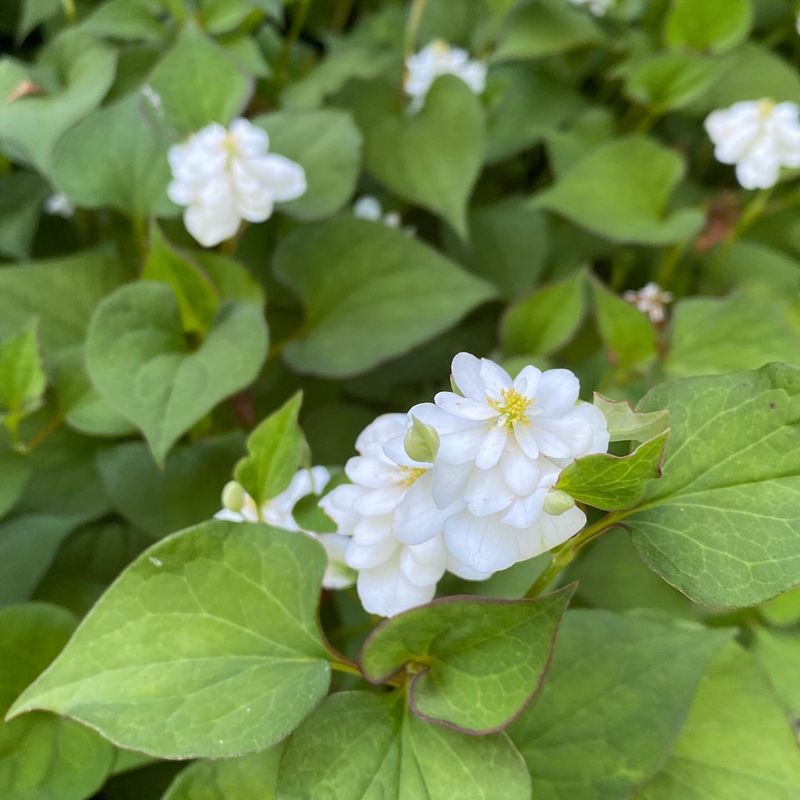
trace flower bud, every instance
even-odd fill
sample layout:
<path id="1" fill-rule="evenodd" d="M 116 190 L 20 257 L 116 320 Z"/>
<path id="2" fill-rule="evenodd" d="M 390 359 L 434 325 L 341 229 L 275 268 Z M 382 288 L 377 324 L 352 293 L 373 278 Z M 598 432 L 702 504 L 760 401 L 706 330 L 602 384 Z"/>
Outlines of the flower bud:
<path id="1" fill-rule="evenodd" d="M 550 515 L 557 516 L 562 514 L 574 507 L 575 503 L 574 499 L 565 492 L 558 490 L 552 490 L 547 493 L 544 501 L 543 508 L 544 512 Z"/>
<path id="2" fill-rule="evenodd" d="M 416 461 L 424 463 L 434 462 L 439 446 L 439 436 L 436 429 L 419 421 L 416 417 L 412 417 L 412 426 L 407 432 L 404 439 L 404 445 L 407 455 Z"/>
<path id="3" fill-rule="evenodd" d="M 235 513 L 240 512 L 244 505 L 245 499 L 245 492 L 241 484 L 235 481 L 230 481 L 224 487 L 222 493 L 222 504 L 224 508 Z"/>

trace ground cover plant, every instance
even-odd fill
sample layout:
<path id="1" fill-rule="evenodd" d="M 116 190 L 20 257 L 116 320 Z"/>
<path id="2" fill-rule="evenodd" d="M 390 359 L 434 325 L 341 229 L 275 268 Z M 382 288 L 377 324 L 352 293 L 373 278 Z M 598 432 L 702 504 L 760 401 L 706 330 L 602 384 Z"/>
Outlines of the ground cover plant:
<path id="1" fill-rule="evenodd" d="M 800 29 L 794 0 L 9 0 L 0 6 L 0 746 L 1 800 L 419 800 L 795 800 L 800 794 Z"/>

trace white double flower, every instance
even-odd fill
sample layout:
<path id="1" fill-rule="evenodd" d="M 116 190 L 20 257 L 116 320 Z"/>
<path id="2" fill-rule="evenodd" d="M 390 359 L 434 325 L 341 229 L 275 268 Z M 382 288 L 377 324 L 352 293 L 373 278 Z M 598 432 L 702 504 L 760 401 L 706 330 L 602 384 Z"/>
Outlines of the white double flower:
<path id="1" fill-rule="evenodd" d="M 473 581 L 550 550 L 578 532 L 587 521 L 583 512 L 572 504 L 547 503 L 561 470 L 578 457 L 607 450 L 609 439 L 605 417 L 598 408 L 578 401 L 579 382 L 567 369 L 542 372 L 529 365 L 514 380 L 494 362 L 462 353 L 453 360 L 452 373 L 457 392 L 439 392 L 434 402 L 417 405 L 406 415 L 393 414 L 380 417 L 363 432 L 355 446 L 360 455 L 348 461 L 346 472 L 353 484 L 337 487 L 321 501 L 327 513 L 338 523 L 340 532 L 353 537 L 344 555 L 348 565 L 359 570 L 358 593 L 367 610 L 387 617 L 431 599 L 445 569 Z M 439 448 L 431 462 L 414 461 L 404 449 L 404 439 L 413 418 L 435 430 Z"/>
<path id="2" fill-rule="evenodd" d="M 168 196 L 175 203 L 185 207 L 184 222 L 189 233 L 203 246 L 211 247 L 235 235 L 242 221 L 263 222 L 272 215 L 275 203 L 291 201 L 304 194 L 307 187 L 303 167 L 281 155 L 268 153 L 269 138 L 266 132 L 244 119 L 236 119 L 228 128 L 216 123 L 207 126 L 191 136 L 186 142 L 171 147 L 168 156 L 173 178 L 168 187 Z"/>
<path id="3" fill-rule="evenodd" d="M 236 502 L 218 512 L 214 518 L 236 522 L 264 522 L 275 527 L 294 532 L 301 532 L 314 538 L 321 543 L 326 552 L 328 563 L 323 580 L 323 587 L 331 589 L 340 589 L 352 585 L 355 576 L 344 561 L 344 553 L 350 539 L 339 533 L 316 533 L 302 528 L 297 522 L 293 513 L 298 501 L 310 495 L 321 495 L 330 481 L 330 472 L 324 467 L 316 466 L 309 469 L 301 469 L 294 476 L 286 489 L 278 495 L 263 503 L 259 509 L 251 496 L 238 487 Z"/>
<path id="4" fill-rule="evenodd" d="M 715 157 L 722 163 L 736 165 L 736 175 L 741 186 L 747 189 L 763 189 L 773 187 L 778 181 L 782 167 L 795 168 L 800 166 L 800 110 L 796 104 L 789 102 L 775 103 L 767 99 L 737 102 L 727 109 L 714 111 L 705 119 L 705 128 L 715 146 Z"/>
<path id="5" fill-rule="evenodd" d="M 421 50 L 406 59 L 405 68 L 404 91 L 411 98 L 410 109 L 414 113 L 422 108 L 427 95 L 436 78 L 445 75 L 454 75 L 464 82 L 475 94 L 480 94 L 485 90 L 487 69 L 483 62 L 471 59 L 469 53 L 462 48 L 454 47 L 441 40 L 434 40 Z"/>

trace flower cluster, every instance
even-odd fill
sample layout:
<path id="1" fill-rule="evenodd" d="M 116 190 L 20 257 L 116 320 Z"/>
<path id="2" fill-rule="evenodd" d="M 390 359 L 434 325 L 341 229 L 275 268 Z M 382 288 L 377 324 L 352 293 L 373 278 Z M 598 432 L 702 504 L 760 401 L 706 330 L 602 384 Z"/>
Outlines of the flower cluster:
<path id="1" fill-rule="evenodd" d="M 715 157 L 722 163 L 736 165 L 736 174 L 740 185 L 746 189 L 763 189 L 772 187 L 778 182 L 781 167 L 800 168 L 800 108 L 793 102 L 775 103 L 767 99 L 755 101 L 743 101 L 735 103 L 728 109 L 714 111 L 705 119 L 705 127 L 715 147 Z"/>
<path id="2" fill-rule="evenodd" d="M 568 496 L 553 488 L 562 469 L 577 458 L 607 450 L 609 439 L 606 420 L 600 409 L 578 400 L 579 380 L 570 372 L 559 368 L 543 372 L 532 366 L 525 367 L 514 380 L 496 363 L 461 352 L 452 360 L 453 391 L 436 394 L 435 402 L 417 405 L 407 414 L 381 415 L 363 431 L 356 443 L 357 456 L 348 461 L 345 470 L 351 483 L 336 487 L 320 501 L 323 508 L 349 540 L 345 553 L 346 564 L 359 571 L 357 586 L 362 605 L 371 613 L 390 616 L 434 598 L 437 583 L 446 570 L 466 579 L 478 580 L 560 545 L 583 527 L 587 518 Z"/>
<path id="3" fill-rule="evenodd" d="M 602 16 L 606 14 L 614 4 L 615 0 L 569 0 L 573 5 L 580 6 L 586 6 L 593 15 L 598 16 Z"/>
<path id="4" fill-rule="evenodd" d="M 223 491 L 223 507 L 214 518 L 237 522 L 264 522 L 285 530 L 304 533 L 318 540 L 325 549 L 328 559 L 328 564 L 323 581 L 323 587 L 331 589 L 345 588 L 353 584 L 353 572 L 344 562 L 344 552 L 349 541 L 346 537 L 336 533 L 317 533 L 301 528 L 294 516 L 294 510 L 298 502 L 309 495 L 322 495 L 331 480 L 330 472 L 320 465 L 307 469 L 302 469 L 297 472 L 286 489 L 278 495 L 262 504 L 260 508 L 238 483 L 230 482 Z"/>
<path id="5" fill-rule="evenodd" d="M 405 64 L 406 68 L 404 84 L 404 91 L 411 98 L 410 111 L 415 112 L 422 108 L 427 94 L 437 77 L 448 74 L 458 77 L 476 94 L 481 94 L 485 88 L 487 68 L 483 62 L 471 59 L 469 53 L 461 48 L 453 47 L 441 40 L 435 40 L 417 53 L 408 57 Z"/>
<path id="6" fill-rule="evenodd" d="M 667 311 L 666 307 L 673 301 L 673 293 L 663 290 L 656 282 L 649 282 L 639 290 L 629 290 L 624 293 L 623 298 L 634 306 L 642 313 L 646 315 L 655 324 L 660 324 L 666 319 Z"/>
<path id="7" fill-rule="evenodd" d="M 305 172 L 300 165 L 280 155 L 268 154 L 269 142 L 268 134 L 245 119 L 236 119 L 228 128 L 214 123 L 193 134 L 186 142 L 171 147 L 168 156 L 173 178 L 167 190 L 172 202 L 185 207 L 184 222 L 188 231 L 202 246 L 211 247 L 235 235 L 242 221 L 261 222 L 271 217 L 275 202 L 286 202 L 300 197 L 306 190 Z"/>

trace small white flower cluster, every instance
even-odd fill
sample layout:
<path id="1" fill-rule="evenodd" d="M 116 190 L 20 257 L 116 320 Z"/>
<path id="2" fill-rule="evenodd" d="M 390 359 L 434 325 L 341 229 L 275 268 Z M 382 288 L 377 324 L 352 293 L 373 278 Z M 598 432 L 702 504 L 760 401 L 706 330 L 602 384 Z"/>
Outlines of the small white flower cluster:
<path id="1" fill-rule="evenodd" d="M 602 16 L 606 14 L 614 4 L 615 0 L 569 0 L 574 6 L 586 6 L 593 15 L 598 16 Z"/>
<path id="2" fill-rule="evenodd" d="M 345 552 L 345 562 L 358 571 L 357 590 L 366 611 L 389 617 L 433 598 L 437 583 L 446 570 L 466 579 L 478 580 L 556 547 L 583 528 L 587 518 L 568 496 L 553 489 L 561 470 L 577 458 L 607 450 L 609 438 L 605 416 L 596 406 L 578 401 L 579 381 L 573 373 L 559 368 L 543 372 L 532 366 L 525 367 L 514 380 L 495 362 L 461 353 L 452 360 L 453 391 L 436 394 L 435 402 L 417 405 L 407 414 L 381 415 L 361 433 L 356 443 L 357 456 L 349 460 L 344 470 L 352 483 L 336 487 L 320 501 L 324 509 L 350 539 Z"/>
<path id="3" fill-rule="evenodd" d="M 416 231 L 415 226 L 402 226 L 402 220 L 400 214 L 395 211 L 384 211 L 383 207 L 379 199 L 371 195 L 363 195 L 353 204 L 352 212 L 355 217 L 382 224 L 388 227 L 396 229 L 401 229 L 408 236 L 413 236 Z"/>
<path id="4" fill-rule="evenodd" d="M 471 59 L 469 53 L 462 48 L 454 47 L 441 40 L 434 40 L 421 50 L 407 58 L 405 64 L 406 70 L 404 82 L 404 91 L 412 99 L 408 110 L 415 112 L 422 108 L 428 92 L 436 79 L 441 76 L 449 74 L 458 77 L 476 94 L 481 94 L 485 88 L 487 68 L 483 62 Z"/>
<path id="5" fill-rule="evenodd" d="M 639 290 L 629 290 L 624 293 L 623 298 L 628 302 L 632 304 L 655 324 L 661 324 L 666 318 L 666 306 L 673 301 L 673 293 L 663 290 L 656 282 L 649 282 Z"/>
<path id="6" fill-rule="evenodd" d="M 268 154 L 269 138 L 266 132 L 244 119 L 235 119 L 228 128 L 214 123 L 193 134 L 186 142 L 171 147 L 168 156 L 173 178 L 168 187 L 168 196 L 174 203 L 186 207 L 184 222 L 189 233 L 203 246 L 211 247 L 235 235 L 242 221 L 261 222 L 272 216 L 274 203 L 294 200 L 306 192 L 306 177 L 302 166 L 280 155 Z"/>
<path id="7" fill-rule="evenodd" d="M 48 197 L 45 201 L 43 207 L 46 214 L 54 216 L 59 216 L 65 218 L 71 218 L 75 212 L 75 208 L 65 193 L 57 192 Z"/>
<path id="8" fill-rule="evenodd" d="M 294 516 L 294 509 L 298 502 L 309 495 L 321 495 L 332 478 L 325 467 L 317 466 L 310 469 L 302 469 L 297 472 L 286 489 L 280 494 L 264 503 L 259 509 L 251 496 L 237 483 L 229 483 L 223 492 L 223 508 L 215 515 L 216 519 L 238 522 L 263 522 L 285 530 L 307 534 L 319 541 L 325 549 L 328 559 L 328 564 L 323 581 L 323 587 L 331 589 L 347 588 L 355 581 L 353 571 L 344 563 L 344 551 L 350 539 L 337 533 L 315 533 L 301 528 Z"/>
<path id="9" fill-rule="evenodd" d="M 797 104 L 790 102 L 775 103 L 768 99 L 737 102 L 727 109 L 714 111 L 705 119 L 705 128 L 715 146 L 715 157 L 722 163 L 736 165 L 736 175 L 741 186 L 747 189 L 763 189 L 772 187 L 778 182 L 781 167 L 800 168 L 800 109 Z"/>

